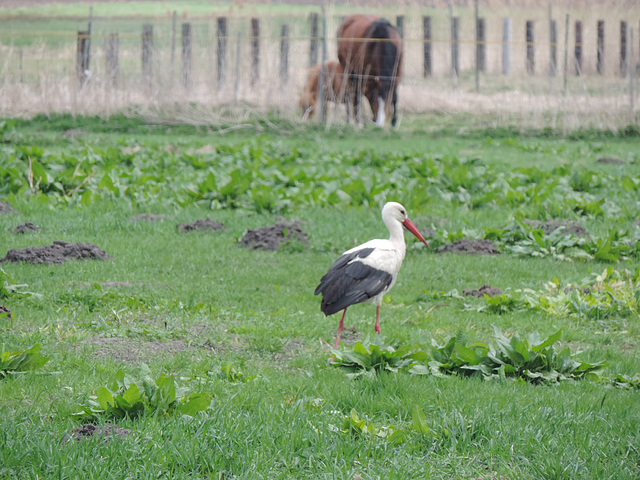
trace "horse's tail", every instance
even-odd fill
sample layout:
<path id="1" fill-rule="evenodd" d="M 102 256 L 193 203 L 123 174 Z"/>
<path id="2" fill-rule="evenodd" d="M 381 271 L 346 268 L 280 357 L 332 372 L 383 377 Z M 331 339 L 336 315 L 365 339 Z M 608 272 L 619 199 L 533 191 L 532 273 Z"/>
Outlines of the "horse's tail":
<path id="1" fill-rule="evenodd" d="M 398 49 L 391 39 L 390 31 L 395 28 L 387 19 L 379 19 L 370 26 L 367 32 L 367 38 L 382 40 L 388 39 L 390 41 L 381 41 L 371 42 L 371 48 L 377 50 L 380 60 L 379 71 L 380 69 L 380 78 L 379 95 L 386 101 L 397 73 L 399 60 Z"/>

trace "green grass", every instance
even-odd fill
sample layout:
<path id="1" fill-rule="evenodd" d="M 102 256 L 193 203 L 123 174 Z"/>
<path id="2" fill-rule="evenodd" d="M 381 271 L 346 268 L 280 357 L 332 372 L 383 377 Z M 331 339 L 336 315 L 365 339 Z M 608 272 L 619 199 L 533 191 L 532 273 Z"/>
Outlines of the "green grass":
<path id="1" fill-rule="evenodd" d="M 537 212 L 542 221 L 559 211 L 601 238 L 611 228 L 626 228 L 631 236 L 638 213 L 637 190 L 623 188 L 622 177 L 639 180 L 638 137 L 586 131 L 570 139 L 547 132 L 473 130 L 462 135 L 447 129 L 427 133 L 418 120 L 397 132 L 299 129 L 286 136 L 268 128 L 257 139 L 253 131 L 220 137 L 196 126 L 167 127 L 116 116 L 110 121 L 55 116 L 15 122 L 0 132 L 0 200 L 9 200 L 17 214 L 0 216 L 0 257 L 10 248 L 45 245 L 55 240 L 91 242 L 110 253 L 112 260 L 73 262 L 53 266 L 3 263 L 1 268 L 33 296 L 14 293 L 0 300 L 13 314 L 13 319 L 0 318 L 1 351 L 25 349 L 37 342 L 50 361 L 36 372 L 9 376 L 0 382 L 0 478 L 516 478 L 637 478 L 640 473 L 638 391 L 585 381 L 548 386 L 464 378 L 385 373 L 353 381 L 327 362 L 339 318 L 325 318 L 312 291 L 338 253 L 371 238 L 386 236 L 378 201 L 367 200 L 366 186 L 354 191 L 350 201 L 322 199 L 315 204 L 300 194 L 320 171 L 343 189 L 357 176 L 391 180 L 382 196 L 405 203 L 414 222 L 427 217 L 450 232 L 504 226 L 520 211 Z M 410 345 L 428 350 L 432 340 L 454 336 L 469 343 L 493 341 L 494 324 L 509 336 L 539 332 L 543 338 L 562 328 L 560 343 L 586 362 L 607 361 L 603 376 L 639 374 L 638 314 L 589 320 L 571 316 L 557 317 L 530 310 L 497 314 L 464 307 L 482 305 L 483 300 L 449 298 L 444 293 L 488 284 L 503 289 L 541 289 L 545 282 L 579 283 L 592 272 L 601 273 L 612 263 L 601 261 L 560 261 L 550 257 L 468 256 L 435 253 L 407 237 L 409 248 L 397 284 L 386 297 L 381 311 L 382 337 L 374 336 L 375 307 L 367 304 L 349 308 L 344 348 L 368 339 L 381 345 Z M 149 365 L 155 379 L 162 373 L 175 375 L 178 385 L 213 395 L 212 409 L 192 417 L 156 415 L 116 422 L 133 433 L 124 440 L 107 442 L 97 439 L 60 445 L 64 434 L 80 424 L 69 417 L 101 387 L 109 385 L 118 368 L 136 376 L 142 363 Z M 210 170 L 223 179 L 231 157 L 256 186 L 269 181 L 273 192 L 291 198 L 289 207 L 260 210 L 243 196 L 240 208 L 209 209 L 210 201 L 175 202 L 185 185 L 201 181 Z M 236 241 L 247 229 L 273 224 L 279 215 L 303 220 L 310 244 L 269 252 L 241 248 Z M 496 182 L 511 181 L 522 167 L 533 184 L 556 179 L 563 194 L 543 196 L 546 215 L 534 199 L 508 204 Z M 400 444 L 375 435 L 342 432 L 345 417 L 354 410 L 382 432 L 410 425 L 415 405 L 423 409 L 431 433 L 410 432 Z M 447 200 L 431 191 L 423 203 L 404 186 L 419 178 L 445 190 L 453 177 L 455 191 L 466 185 L 470 200 Z M 67 197 L 56 191 L 62 164 L 77 162 L 83 170 L 97 175 Z M 605 200 L 603 215 L 564 210 L 564 198 L 586 194 Z M 178 234 L 175 224 L 208 217 L 227 225 L 222 232 Z M 47 168 L 52 179 L 31 190 L 26 179 L 29 155 Z M 424 178 L 408 169 L 412 158 L 435 162 L 439 173 Z M 292 164 L 305 174 L 295 186 L 275 182 L 271 169 L 287 175 Z M 99 182 L 107 170 L 120 187 L 134 190 L 118 197 Z M 43 228 L 37 232 L 18 236 L 10 229 L 28 219 Z M 166 214 L 164 222 L 132 222 L 131 215 L 148 212 Z M 219 374 L 228 363 L 253 382 L 234 381 Z M 638 252 L 628 260 L 613 263 L 614 269 L 636 269 Z M 625 165 L 596 164 L 601 155 L 625 159 Z M 59 134 L 74 127 L 87 133 L 71 140 Z M 494 203 L 472 205 L 488 191 L 494 192 Z M 192 153 L 206 144 L 218 147 L 215 153 Z M 77 200 L 86 190 L 94 196 L 89 206 Z M 10 168 L 19 169 L 18 180 L 7 181 Z M 476 159 L 457 170 L 450 170 L 462 159 Z M 165 151 L 167 145 L 178 146 L 179 153 Z M 140 181 L 155 172 L 157 180 Z"/>

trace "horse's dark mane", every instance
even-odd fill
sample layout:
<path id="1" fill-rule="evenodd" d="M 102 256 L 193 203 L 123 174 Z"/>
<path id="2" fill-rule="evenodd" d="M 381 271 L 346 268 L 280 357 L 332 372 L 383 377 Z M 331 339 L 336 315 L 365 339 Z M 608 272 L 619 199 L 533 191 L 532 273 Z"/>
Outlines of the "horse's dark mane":
<path id="1" fill-rule="evenodd" d="M 369 44 L 370 54 L 377 50 L 378 55 L 380 58 L 379 72 L 380 76 L 380 95 L 384 99 L 386 99 L 391 86 L 392 79 L 396 74 L 398 66 L 398 52 L 396 46 L 392 41 L 386 42 L 372 42 Z M 367 38 L 378 39 L 390 39 L 389 30 L 394 28 L 392 24 L 386 19 L 379 19 L 372 23 L 368 28 L 365 35 Z"/>

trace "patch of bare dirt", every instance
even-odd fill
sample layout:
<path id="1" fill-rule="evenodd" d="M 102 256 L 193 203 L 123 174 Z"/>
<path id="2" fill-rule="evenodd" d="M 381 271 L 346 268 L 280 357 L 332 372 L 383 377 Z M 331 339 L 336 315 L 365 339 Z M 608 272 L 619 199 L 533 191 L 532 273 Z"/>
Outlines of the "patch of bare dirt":
<path id="1" fill-rule="evenodd" d="M 296 358 L 298 352 L 304 347 L 304 342 L 300 339 L 296 338 L 287 343 L 283 348 L 283 351 L 276 354 L 274 358 L 276 362 L 290 361 Z"/>
<path id="2" fill-rule="evenodd" d="M 86 135 L 86 132 L 80 129 L 71 129 L 64 131 L 61 135 L 62 137 L 67 138 L 71 138 L 80 137 Z"/>
<path id="3" fill-rule="evenodd" d="M 194 231 L 215 231 L 222 230 L 226 228 L 224 224 L 220 222 L 213 221 L 207 217 L 206 219 L 200 219 L 190 223 L 176 225 L 177 230 L 182 233 L 186 233 Z"/>
<path id="4" fill-rule="evenodd" d="M 106 443 L 115 438 L 125 438 L 132 432 L 130 430 L 113 425 L 108 425 L 98 426 L 90 424 L 85 424 L 80 427 L 75 428 L 65 434 L 62 444 L 64 444 L 74 439 L 78 442 L 95 437 L 103 438 Z"/>
<path id="5" fill-rule="evenodd" d="M 26 222 L 18 225 L 14 228 L 11 230 L 15 233 L 20 234 L 31 233 L 36 232 L 42 228 L 38 226 L 32 222 Z"/>
<path id="6" fill-rule="evenodd" d="M 559 228 L 564 227 L 564 233 L 571 234 L 578 236 L 584 236 L 589 237 L 588 231 L 581 225 L 574 221 L 562 219 L 555 219 L 542 222 L 535 220 L 528 220 L 524 222 L 536 229 L 542 229 L 545 235 L 549 235 L 550 234 Z"/>
<path id="7" fill-rule="evenodd" d="M 461 239 L 449 244 L 447 244 L 439 248 L 436 252 L 441 253 L 473 254 L 488 255 L 496 255 L 501 253 L 499 249 L 489 240 L 483 239 L 478 240 L 466 239 Z"/>
<path id="8" fill-rule="evenodd" d="M 132 222 L 133 221 L 138 221 L 153 222 L 164 221 L 167 217 L 167 216 L 163 214 L 144 213 L 142 214 L 138 214 L 131 217 Z"/>
<path id="9" fill-rule="evenodd" d="M 61 264 L 70 259 L 83 260 L 91 259 L 106 260 L 112 258 L 105 251 L 90 243 L 58 241 L 54 241 L 53 244 L 40 247 L 29 247 L 22 249 L 10 249 L 5 257 L 0 260 L 0 262 L 9 262 L 18 263 L 23 262 L 35 264 Z"/>
<path id="10" fill-rule="evenodd" d="M 498 288 L 491 287 L 485 284 L 479 289 L 464 289 L 462 293 L 467 296 L 472 296 L 478 298 L 482 298 L 485 294 L 491 297 L 497 296 L 502 294 L 502 290 Z"/>
<path id="11" fill-rule="evenodd" d="M 278 250 L 281 244 L 291 241 L 298 241 L 306 245 L 308 241 L 308 234 L 302 230 L 301 225 L 303 222 L 299 220 L 288 221 L 279 217 L 275 225 L 262 227 L 255 230 L 249 229 L 247 232 L 239 241 L 241 245 L 255 249 L 261 249 L 273 251 Z"/>
<path id="12" fill-rule="evenodd" d="M 599 163 L 610 164 L 625 164 L 625 161 L 620 159 L 621 158 L 613 157 L 602 157 L 597 159 L 598 164 Z"/>
<path id="13" fill-rule="evenodd" d="M 82 344 L 90 344 L 95 348 L 94 353 L 95 357 L 100 360 L 109 358 L 124 363 L 134 365 L 145 363 L 153 359 L 174 355 L 198 347 L 191 347 L 183 339 L 177 339 L 162 341 L 148 341 L 136 338 L 104 337 L 93 337 L 83 341 Z"/>
<path id="14" fill-rule="evenodd" d="M 14 214 L 15 210 L 6 202 L 2 201 L 0 201 L 0 214 Z"/>

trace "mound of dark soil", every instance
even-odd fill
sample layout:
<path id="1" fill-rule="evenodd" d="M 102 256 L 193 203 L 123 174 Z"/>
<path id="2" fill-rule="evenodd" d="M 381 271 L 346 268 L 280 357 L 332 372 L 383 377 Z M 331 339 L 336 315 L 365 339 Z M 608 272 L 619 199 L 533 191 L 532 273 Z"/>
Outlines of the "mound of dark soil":
<path id="1" fill-rule="evenodd" d="M 166 219 L 166 215 L 162 214 L 143 213 L 145 214 L 138 214 L 131 217 L 132 222 L 133 221 L 145 221 L 150 222 L 163 221 Z"/>
<path id="2" fill-rule="evenodd" d="M 482 298 L 486 294 L 491 297 L 502 294 L 502 290 L 498 288 L 491 287 L 485 284 L 479 289 L 464 289 L 462 293 L 467 296 L 472 296 L 478 298 Z"/>
<path id="3" fill-rule="evenodd" d="M 524 222 L 536 229 L 541 229 L 547 236 L 559 228 L 564 226 L 564 233 L 571 234 L 578 236 L 584 236 L 588 237 L 589 235 L 588 231 L 582 226 L 574 221 L 562 219 L 555 219 L 544 222 L 533 220 L 528 220 Z"/>
<path id="4" fill-rule="evenodd" d="M 308 234 L 302 230 L 301 226 L 302 222 L 299 220 L 287 221 L 280 217 L 275 225 L 262 227 L 255 230 L 249 229 L 245 235 L 239 241 L 240 244 L 255 249 L 263 249 L 273 251 L 277 250 L 281 244 L 289 241 L 296 240 L 306 244 L 308 240 Z"/>
<path id="5" fill-rule="evenodd" d="M 0 260 L 0 262 L 9 262 L 18 263 L 23 262 L 35 264 L 60 264 L 70 259 L 76 259 L 80 260 L 93 259 L 105 260 L 111 258 L 107 253 L 95 245 L 89 243 L 58 241 L 54 241 L 53 244 L 40 247 L 28 247 L 24 249 L 10 249 L 5 257 Z"/>
<path id="6" fill-rule="evenodd" d="M 626 162 L 616 157 L 602 157 L 598 159 L 597 160 L 598 163 L 613 164 L 623 164 Z"/>
<path id="7" fill-rule="evenodd" d="M 17 225 L 13 230 L 13 232 L 19 234 L 23 234 L 33 232 L 40 230 L 40 227 L 36 225 L 32 222 L 25 222 L 25 223 Z"/>
<path id="8" fill-rule="evenodd" d="M 105 442 L 110 442 L 114 437 L 121 438 L 127 437 L 131 432 L 130 430 L 113 425 L 96 426 L 91 424 L 85 424 L 66 433 L 63 439 L 63 444 L 73 439 L 79 442 L 82 440 L 94 437 L 98 437 L 103 438 Z"/>
<path id="9" fill-rule="evenodd" d="M 6 202 L 0 201 L 0 214 L 11 214 L 15 213 L 15 210 Z"/>
<path id="10" fill-rule="evenodd" d="M 210 220 L 209 217 L 205 219 L 201 219 L 190 223 L 184 224 L 177 224 L 176 227 L 179 232 L 186 233 L 194 231 L 200 231 L 211 230 L 215 231 L 224 229 L 226 227 L 223 223 Z"/>
<path id="11" fill-rule="evenodd" d="M 445 253 L 449 252 L 461 254 L 471 254 L 492 255 L 501 254 L 500 250 L 489 240 L 483 239 L 479 240 L 461 239 L 449 244 L 444 245 L 437 250 L 437 253 Z"/>
<path id="12" fill-rule="evenodd" d="M 3 305 L 0 305 L 0 314 L 6 314 L 6 318 L 11 319 L 11 312 L 8 308 Z"/>

